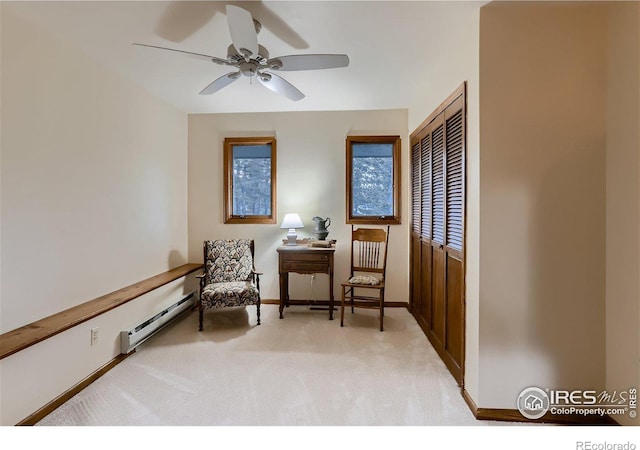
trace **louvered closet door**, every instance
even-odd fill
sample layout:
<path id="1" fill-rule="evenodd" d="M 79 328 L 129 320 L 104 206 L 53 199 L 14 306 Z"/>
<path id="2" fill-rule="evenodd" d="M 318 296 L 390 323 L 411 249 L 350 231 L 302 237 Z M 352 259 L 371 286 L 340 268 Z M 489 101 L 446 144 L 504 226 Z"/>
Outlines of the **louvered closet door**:
<path id="1" fill-rule="evenodd" d="M 466 118 L 465 105 L 466 85 L 462 84 L 411 136 L 412 202 L 411 251 L 411 275 L 412 313 L 438 353 L 459 384 L 463 385 L 464 361 L 464 326 L 465 322 L 464 285 L 465 188 L 465 134 Z"/>
<path id="2" fill-rule="evenodd" d="M 419 237 L 421 228 L 421 189 L 420 185 L 421 181 L 420 176 L 420 142 L 417 138 L 414 144 L 412 141 L 411 170 L 412 200 L 411 233 Z"/>
<path id="3" fill-rule="evenodd" d="M 460 109 L 450 117 L 446 118 L 446 239 L 447 251 L 451 253 L 457 253 L 460 259 L 462 258 L 463 234 L 463 219 L 464 215 L 463 206 L 463 194 L 464 190 L 463 181 L 463 149 L 462 134 L 463 130 L 462 109 Z"/>
<path id="4" fill-rule="evenodd" d="M 431 205 L 433 229 L 431 243 L 432 254 L 431 263 L 431 295 L 432 309 L 431 330 L 432 338 L 437 340 L 440 346 L 445 346 L 445 323 L 446 319 L 445 298 L 445 255 L 444 251 L 445 231 L 445 188 L 444 157 L 444 124 L 443 115 L 439 115 L 432 123 L 432 196 Z"/>
<path id="5" fill-rule="evenodd" d="M 421 219 L 421 210 L 422 206 L 421 199 L 421 193 L 420 142 L 419 136 L 411 139 L 411 174 L 412 206 L 410 246 L 410 284 L 411 288 L 410 293 L 410 302 L 412 311 L 420 311 L 422 307 L 422 301 L 420 275 L 421 246 L 420 243 Z"/>
<path id="6" fill-rule="evenodd" d="M 429 329 L 432 327 L 432 288 L 431 271 L 432 251 L 431 247 L 432 225 L 432 210 L 431 206 L 432 188 L 432 144 L 431 127 L 428 125 L 422 134 L 420 141 L 421 152 L 420 154 L 421 176 L 421 222 L 420 247 L 421 251 L 420 266 L 420 288 L 422 300 L 420 309 L 417 311 L 419 315 L 418 319 L 422 326 Z"/>
<path id="7" fill-rule="evenodd" d="M 465 190 L 464 181 L 464 115 L 463 100 L 460 96 L 445 112 L 445 202 L 446 206 L 445 219 L 446 290 L 445 295 L 446 308 L 445 312 L 446 332 L 444 351 L 452 360 L 447 364 L 453 367 L 452 373 L 461 378 L 464 353 L 464 294 L 463 290 L 464 280 L 463 248 L 464 242 L 464 194 Z"/>

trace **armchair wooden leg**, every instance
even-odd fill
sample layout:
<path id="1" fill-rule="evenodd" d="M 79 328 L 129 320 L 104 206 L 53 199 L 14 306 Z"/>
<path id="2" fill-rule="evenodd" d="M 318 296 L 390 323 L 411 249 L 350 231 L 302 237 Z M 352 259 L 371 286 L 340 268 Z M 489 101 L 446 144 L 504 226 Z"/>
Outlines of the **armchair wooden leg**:
<path id="1" fill-rule="evenodd" d="M 344 317 L 345 297 L 345 290 L 344 286 L 342 290 L 341 303 L 341 315 L 340 326 L 343 327 L 344 325 Z"/>
<path id="2" fill-rule="evenodd" d="M 260 319 L 260 301 L 258 301 L 256 305 L 257 307 L 257 325 L 259 325 L 261 324 Z"/>
<path id="3" fill-rule="evenodd" d="M 199 331 L 202 331 L 203 329 L 203 309 L 202 305 L 199 305 Z"/>

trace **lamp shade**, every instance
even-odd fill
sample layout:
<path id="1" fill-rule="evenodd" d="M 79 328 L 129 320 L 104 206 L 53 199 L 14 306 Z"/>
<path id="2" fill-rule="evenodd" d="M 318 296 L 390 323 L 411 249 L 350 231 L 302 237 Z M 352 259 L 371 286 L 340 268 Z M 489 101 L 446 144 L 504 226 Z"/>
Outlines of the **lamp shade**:
<path id="1" fill-rule="evenodd" d="M 284 229 L 288 229 L 303 228 L 304 226 L 299 214 L 295 213 L 287 213 L 284 217 L 280 228 Z"/>

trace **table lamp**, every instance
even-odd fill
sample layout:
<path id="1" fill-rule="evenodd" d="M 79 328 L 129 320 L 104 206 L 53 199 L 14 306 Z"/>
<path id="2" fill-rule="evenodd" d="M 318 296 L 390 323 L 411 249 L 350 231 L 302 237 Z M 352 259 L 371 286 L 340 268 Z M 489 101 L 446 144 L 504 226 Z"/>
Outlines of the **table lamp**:
<path id="1" fill-rule="evenodd" d="M 286 245 L 290 245 L 293 246 L 297 245 L 297 239 L 296 228 L 303 228 L 304 226 L 299 215 L 296 213 L 288 213 L 284 216 L 280 229 L 288 229 L 287 239 L 288 241 Z"/>

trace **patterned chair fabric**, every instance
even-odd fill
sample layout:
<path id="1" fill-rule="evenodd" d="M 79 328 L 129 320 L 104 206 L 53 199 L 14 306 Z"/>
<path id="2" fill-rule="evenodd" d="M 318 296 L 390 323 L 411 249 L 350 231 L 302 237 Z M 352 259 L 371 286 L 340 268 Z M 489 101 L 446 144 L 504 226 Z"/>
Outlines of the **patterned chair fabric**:
<path id="1" fill-rule="evenodd" d="M 212 240 L 204 241 L 204 273 L 200 278 L 201 282 L 199 304 L 199 329 L 202 330 L 203 316 L 204 309 L 257 305 L 257 323 L 260 324 L 260 301 L 259 278 L 254 269 L 253 240 L 247 239 L 230 239 L 228 240 Z"/>
<path id="2" fill-rule="evenodd" d="M 235 281 L 246 281 L 250 280 L 253 268 L 253 256 L 251 250 L 252 241 L 247 239 L 237 239 L 235 240 L 223 240 L 205 241 L 204 246 L 205 256 L 206 284 L 219 283 Z"/>

